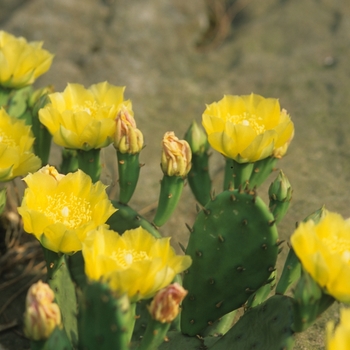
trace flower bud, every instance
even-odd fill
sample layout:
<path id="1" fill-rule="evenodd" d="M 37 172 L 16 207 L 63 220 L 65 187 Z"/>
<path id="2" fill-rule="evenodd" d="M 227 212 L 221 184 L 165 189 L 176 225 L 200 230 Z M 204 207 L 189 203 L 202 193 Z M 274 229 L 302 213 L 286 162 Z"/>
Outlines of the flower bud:
<path id="1" fill-rule="evenodd" d="M 38 90 L 33 91 L 29 97 L 28 102 L 28 106 L 33 109 L 36 104 L 43 104 L 43 106 L 38 106 L 38 110 L 49 102 L 47 95 L 54 92 L 54 89 L 52 85 L 48 85 L 48 86 L 42 88 L 36 89 Z M 45 96 L 42 101 L 43 102 L 41 103 L 40 102 L 41 98 L 43 97 Z"/>
<path id="2" fill-rule="evenodd" d="M 268 191 L 270 199 L 270 200 L 282 202 L 289 201 L 291 200 L 293 191 L 290 183 L 288 179 L 284 174 L 281 170 L 277 178 L 271 184 Z"/>
<path id="3" fill-rule="evenodd" d="M 192 153 L 188 142 L 184 140 L 180 140 L 175 136 L 174 132 L 166 132 L 164 136 L 162 141 L 162 145 L 163 149 L 161 159 L 161 168 L 165 175 L 170 176 L 181 176 L 183 177 L 187 175 L 191 168 Z"/>
<path id="4" fill-rule="evenodd" d="M 43 340 L 48 339 L 53 331 L 57 326 L 61 327 L 61 317 L 60 310 L 57 304 L 53 302 L 54 298 L 54 294 L 49 285 L 40 281 L 32 285 L 28 291 L 26 301 L 26 310 L 24 316 L 24 332 L 27 337 L 33 340 Z"/>
<path id="5" fill-rule="evenodd" d="M 179 306 L 182 301 L 188 293 L 182 286 L 177 283 L 169 285 L 158 292 L 152 301 L 149 307 L 149 311 L 153 319 L 162 323 L 170 323 L 176 318 L 179 313 Z"/>
<path id="6" fill-rule="evenodd" d="M 184 138 L 189 144 L 191 148 L 193 154 L 202 154 L 208 151 L 209 147 L 209 145 L 205 131 L 198 125 L 196 121 L 193 121 L 186 133 Z"/>
<path id="7" fill-rule="evenodd" d="M 142 150 L 143 144 L 143 135 L 141 131 L 137 128 L 135 120 L 127 108 L 124 105 L 119 112 L 116 119 L 116 129 L 114 137 L 114 146 L 119 152 L 124 153 L 134 154 L 138 153 Z"/>

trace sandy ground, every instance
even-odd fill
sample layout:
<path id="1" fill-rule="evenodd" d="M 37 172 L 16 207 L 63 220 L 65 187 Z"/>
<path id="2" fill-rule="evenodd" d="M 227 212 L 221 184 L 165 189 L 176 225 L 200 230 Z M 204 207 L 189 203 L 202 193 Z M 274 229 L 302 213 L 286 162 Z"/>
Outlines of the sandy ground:
<path id="1" fill-rule="evenodd" d="M 199 121 L 206 104 L 221 99 L 224 94 L 248 94 L 252 92 L 268 97 L 279 98 L 281 106 L 287 109 L 295 124 L 295 136 L 287 156 L 279 164 L 294 187 L 294 197 L 290 210 L 280 226 L 279 232 L 282 238 L 288 238 L 294 229 L 295 223 L 325 204 L 327 209 L 349 217 L 350 140 L 347 136 L 350 131 L 349 113 L 350 107 L 349 89 L 350 65 L 350 2 L 343 0 L 290 0 L 240 1 L 245 7 L 236 17 L 225 40 L 219 45 L 198 48 L 197 44 L 207 38 L 204 34 L 209 24 L 204 0 L 113 0 L 1 0 L 0 29 L 34 40 L 44 41 L 44 47 L 56 55 L 51 70 L 36 82 L 37 87 L 53 83 L 57 91 L 62 91 L 68 82 L 88 85 L 107 80 L 113 84 L 126 86 L 126 97 L 132 100 L 138 126 L 144 133 L 147 146 L 141 155 L 141 161 L 146 164 L 141 173 L 141 179 L 131 205 L 138 210 L 157 201 L 161 172 L 159 168 L 160 142 L 165 131 L 171 130 L 181 137 L 193 119 Z M 173 243 L 180 241 L 186 244 L 187 232 L 183 222 L 193 223 L 194 217 L 194 200 L 186 188 L 181 204 L 174 216 L 163 229 L 163 234 L 174 236 Z M 323 349 L 324 324 L 328 318 L 337 318 L 339 305 L 335 305 L 326 315 L 297 340 L 296 349 Z M 113 196 L 115 192 L 116 166 L 113 150 L 109 149 L 104 154 L 105 171 L 104 180 Z M 215 187 L 221 189 L 222 156 L 214 154 L 211 163 Z M 0 333 L 0 343 L 7 349 L 19 349 L 11 335 Z M 52 164 L 58 164 L 57 151 L 51 158 Z M 261 195 L 266 197 L 266 186 L 261 189 Z"/>

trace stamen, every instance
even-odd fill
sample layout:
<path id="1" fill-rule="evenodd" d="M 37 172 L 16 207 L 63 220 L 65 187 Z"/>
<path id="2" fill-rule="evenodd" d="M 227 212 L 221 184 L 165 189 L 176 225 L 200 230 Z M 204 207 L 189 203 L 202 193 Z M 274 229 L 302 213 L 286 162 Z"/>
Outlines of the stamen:
<path id="1" fill-rule="evenodd" d="M 90 203 L 83 198 L 78 197 L 73 194 L 66 195 L 65 193 L 60 193 L 53 196 L 47 196 L 48 200 L 48 204 L 46 208 L 38 208 L 38 210 L 43 212 L 54 223 L 60 222 L 70 228 L 76 228 L 92 220 L 92 212 L 90 207 Z"/>

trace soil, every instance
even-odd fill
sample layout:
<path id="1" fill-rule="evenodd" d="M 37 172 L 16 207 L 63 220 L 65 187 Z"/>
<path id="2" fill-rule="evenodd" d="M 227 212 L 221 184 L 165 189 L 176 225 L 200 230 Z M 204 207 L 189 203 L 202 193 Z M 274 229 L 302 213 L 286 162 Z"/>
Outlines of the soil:
<path id="1" fill-rule="evenodd" d="M 132 100 L 138 126 L 144 133 L 147 146 L 141 154 L 141 162 L 147 164 L 142 169 L 140 182 L 131 206 L 139 210 L 157 202 L 161 173 L 159 166 L 160 142 L 164 132 L 173 130 L 181 138 L 193 119 L 199 122 L 206 104 L 219 100 L 226 94 L 248 94 L 252 92 L 268 97 L 279 98 L 281 106 L 289 111 L 295 125 L 295 136 L 288 153 L 279 163 L 294 188 L 293 200 L 289 212 L 279 226 L 280 238 L 288 240 L 296 223 L 323 205 L 328 209 L 349 217 L 350 144 L 349 99 L 350 55 L 350 2 L 345 0 L 245 0 L 232 1 L 211 0 L 135 0 L 131 2 L 126 0 L 1 0 L 0 29 L 31 40 L 44 41 L 44 47 L 56 55 L 50 71 L 36 81 L 37 88 L 52 83 L 57 91 L 62 91 L 68 82 L 88 85 L 107 80 L 112 84 L 126 86 L 126 96 Z M 20 322 L 23 312 L 26 287 L 32 278 L 38 278 L 38 270 L 26 271 L 25 277 L 10 286 L 4 284 L 21 274 L 30 261 L 39 262 L 41 254 L 37 252 L 10 267 L 0 276 L 0 326 L 17 319 L 19 325 L 0 332 L 0 349 L 17 350 L 29 348 L 29 342 L 23 337 Z M 178 249 L 177 241 L 186 244 L 188 236 L 184 223 L 192 223 L 195 216 L 195 201 L 186 187 L 181 203 L 173 217 L 162 229 L 164 235 L 171 235 L 174 246 Z M 335 304 L 306 332 L 297 336 L 295 349 L 324 349 L 324 328 L 328 319 L 338 320 L 340 304 Z M 112 197 L 116 194 L 116 162 L 113 149 L 108 148 L 103 154 L 104 170 L 103 178 Z M 217 192 L 221 189 L 223 161 L 220 155 L 213 154 L 211 161 L 211 172 Z M 34 241 L 26 235 L 22 235 L 20 246 L 31 241 L 34 246 L 26 246 L 25 251 L 36 250 Z M 58 148 L 52 153 L 51 162 L 54 166 L 60 163 Z M 2 311 L 7 302 L 17 291 L 19 295 Z M 267 185 L 258 192 L 266 199 Z M 286 247 L 281 262 L 287 252 Z"/>

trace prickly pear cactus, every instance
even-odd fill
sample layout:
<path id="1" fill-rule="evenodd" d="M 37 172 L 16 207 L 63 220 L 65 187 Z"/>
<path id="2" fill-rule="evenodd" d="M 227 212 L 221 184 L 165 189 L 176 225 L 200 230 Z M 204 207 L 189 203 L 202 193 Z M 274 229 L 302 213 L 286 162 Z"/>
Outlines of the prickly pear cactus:
<path id="1" fill-rule="evenodd" d="M 232 329 L 227 332 L 224 336 L 211 347 L 208 350 L 239 349 L 251 350 L 255 349 L 268 350 L 286 350 L 292 349 L 294 341 L 292 328 L 293 320 L 293 299 L 285 296 L 275 295 L 262 304 L 249 310 L 240 319 Z"/>
<path id="2" fill-rule="evenodd" d="M 182 332 L 192 336 L 197 334 L 206 327 L 225 314 L 242 306 L 252 294 L 267 281 L 275 267 L 278 251 L 278 235 L 273 216 L 263 201 L 252 191 L 235 191 L 224 191 L 213 199 L 199 212 L 191 233 L 186 253 L 192 257 L 193 262 L 189 270 L 185 271 L 183 285 L 189 292 L 183 303 L 181 322 Z"/>
<path id="3" fill-rule="evenodd" d="M 125 350 L 129 348 L 129 342 L 131 334 L 128 332 L 130 324 L 133 324 L 134 320 L 131 315 L 129 302 L 126 295 L 117 298 L 110 290 L 107 285 L 95 282 L 86 285 L 84 289 L 83 294 L 80 300 L 78 319 L 79 343 L 80 348 L 86 350 L 96 350 L 94 349 L 108 350 L 112 349 Z"/>

